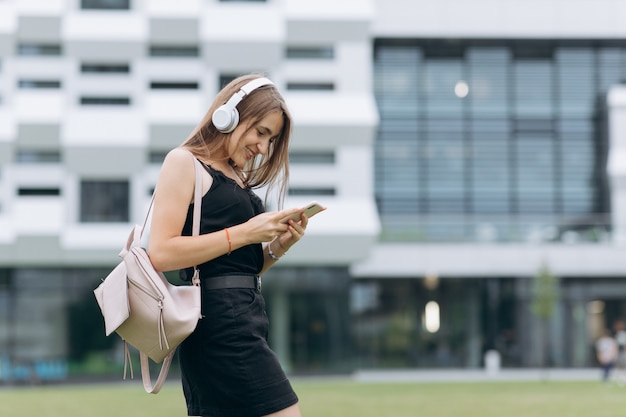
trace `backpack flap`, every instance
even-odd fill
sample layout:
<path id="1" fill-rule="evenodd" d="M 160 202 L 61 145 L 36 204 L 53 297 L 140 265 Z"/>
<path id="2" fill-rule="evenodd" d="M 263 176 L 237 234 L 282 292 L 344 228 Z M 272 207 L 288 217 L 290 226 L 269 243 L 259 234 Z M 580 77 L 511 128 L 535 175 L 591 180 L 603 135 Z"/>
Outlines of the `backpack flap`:
<path id="1" fill-rule="evenodd" d="M 128 297 L 128 293 L 127 272 L 125 263 L 121 262 L 105 279 L 94 291 L 95 296 L 104 318 L 105 324 L 105 332 L 107 336 L 112 333 L 130 317 L 130 309 Z"/>

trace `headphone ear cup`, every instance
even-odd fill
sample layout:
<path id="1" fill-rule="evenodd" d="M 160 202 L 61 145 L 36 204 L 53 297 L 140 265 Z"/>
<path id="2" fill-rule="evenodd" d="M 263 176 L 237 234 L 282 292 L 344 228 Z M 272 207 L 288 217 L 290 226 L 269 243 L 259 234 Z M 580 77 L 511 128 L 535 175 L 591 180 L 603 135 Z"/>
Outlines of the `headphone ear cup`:
<path id="1" fill-rule="evenodd" d="M 228 133 L 232 131 L 237 126 L 239 119 L 239 115 L 236 108 L 232 109 L 225 105 L 223 105 L 214 111 L 212 117 L 212 121 L 215 126 L 217 130 L 223 133 Z"/>
<path id="2" fill-rule="evenodd" d="M 236 128 L 239 122 L 239 114 L 237 108 L 238 103 L 246 96 L 256 89 L 268 85 L 274 85 L 274 83 L 266 78 L 262 77 L 253 80 L 247 83 L 243 86 L 224 104 L 218 107 L 212 114 L 212 121 L 217 130 L 223 133 L 230 133 Z"/>
<path id="3" fill-rule="evenodd" d="M 237 109 L 238 108 L 233 108 L 232 113 L 232 118 L 231 125 L 225 133 L 229 133 L 233 131 L 238 125 L 239 121 L 239 113 Z"/>

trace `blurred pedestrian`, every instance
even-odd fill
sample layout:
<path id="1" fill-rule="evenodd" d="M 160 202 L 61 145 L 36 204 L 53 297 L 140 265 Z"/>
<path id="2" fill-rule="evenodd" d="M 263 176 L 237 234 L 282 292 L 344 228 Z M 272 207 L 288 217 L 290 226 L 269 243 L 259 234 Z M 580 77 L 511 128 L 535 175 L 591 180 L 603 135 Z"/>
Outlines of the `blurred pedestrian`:
<path id="1" fill-rule="evenodd" d="M 617 360 L 619 351 L 617 342 L 608 329 L 605 329 L 604 334 L 596 342 L 596 352 L 598 361 L 602 369 L 602 379 L 604 382 L 608 382 L 612 370 Z"/>
<path id="2" fill-rule="evenodd" d="M 626 323 L 623 319 L 619 319 L 614 322 L 614 326 L 613 328 L 615 336 L 616 341 L 618 345 L 618 356 L 616 361 L 615 372 L 615 378 L 620 385 L 626 384 Z"/>

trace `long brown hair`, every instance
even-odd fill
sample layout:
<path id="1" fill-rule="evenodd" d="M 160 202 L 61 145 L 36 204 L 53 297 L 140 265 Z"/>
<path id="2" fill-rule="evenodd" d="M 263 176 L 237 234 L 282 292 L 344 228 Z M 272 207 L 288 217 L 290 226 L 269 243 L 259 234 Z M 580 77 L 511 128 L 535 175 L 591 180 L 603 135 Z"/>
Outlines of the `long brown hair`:
<path id="1" fill-rule="evenodd" d="M 239 123 L 248 123 L 248 130 L 253 129 L 258 122 L 270 112 L 280 112 L 283 117 L 283 128 L 275 140 L 271 142 L 266 155 L 258 155 L 254 160 L 242 167 L 238 167 L 240 177 L 246 187 L 257 188 L 268 186 L 268 192 L 266 196 L 266 203 L 271 190 L 276 188 L 278 192 L 278 206 L 281 208 L 287 191 L 289 173 L 288 152 L 292 126 L 292 120 L 283 97 L 273 85 L 267 85 L 256 89 L 246 96 L 237 106 L 240 117 Z M 262 76 L 258 74 L 248 74 L 235 79 L 225 86 L 218 94 L 207 112 L 191 134 L 181 145 L 189 150 L 199 158 L 214 158 L 218 155 L 227 155 L 228 140 L 231 134 L 219 132 L 212 122 L 212 114 L 220 106 L 226 103 L 242 86 L 251 81 Z"/>

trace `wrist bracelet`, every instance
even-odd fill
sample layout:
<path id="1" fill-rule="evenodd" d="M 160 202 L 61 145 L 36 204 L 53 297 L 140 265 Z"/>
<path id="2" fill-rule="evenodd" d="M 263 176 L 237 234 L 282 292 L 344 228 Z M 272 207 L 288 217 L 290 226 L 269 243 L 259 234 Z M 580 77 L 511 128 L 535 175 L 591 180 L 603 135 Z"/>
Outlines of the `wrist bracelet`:
<path id="1" fill-rule="evenodd" d="M 232 244 L 229 231 L 228 228 L 225 228 L 224 231 L 225 231 L 228 242 L 228 250 L 227 255 L 230 255 L 232 251 Z"/>
<path id="2" fill-rule="evenodd" d="M 268 249 L 268 253 L 271 259 L 275 260 L 273 261 L 278 261 L 280 258 L 276 256 L 273 252 L 271 248 L 271 242 L 267 244 Z"/>

